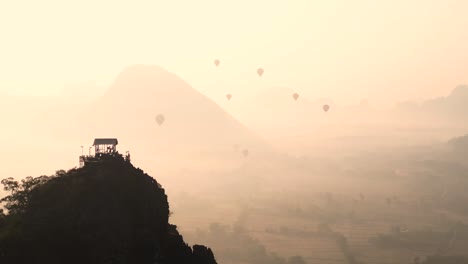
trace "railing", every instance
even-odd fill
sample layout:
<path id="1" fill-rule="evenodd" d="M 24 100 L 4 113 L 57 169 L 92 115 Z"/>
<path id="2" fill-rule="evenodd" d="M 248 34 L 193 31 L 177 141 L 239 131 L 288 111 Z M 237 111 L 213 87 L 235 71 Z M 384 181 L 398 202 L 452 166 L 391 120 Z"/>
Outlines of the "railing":
<path id="1" fill-rule="evenodd" d="M 83 167 L 86 163 L 90 163 L 101 162 L 114 158 L 119 157 L 123 158 L 125 161 L 130 162 L 130 153 L 128 152 L 124 155 L 117 152 L 113 152 L 115 153 L 96 153 L 99 155 L 83 155 L 79 156 L 80 167 Z"/>

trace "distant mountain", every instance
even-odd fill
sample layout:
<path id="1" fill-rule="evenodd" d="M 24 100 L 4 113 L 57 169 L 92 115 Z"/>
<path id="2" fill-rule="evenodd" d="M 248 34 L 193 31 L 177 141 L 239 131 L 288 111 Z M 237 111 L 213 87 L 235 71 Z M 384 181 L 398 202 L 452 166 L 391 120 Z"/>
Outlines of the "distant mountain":
<path id="1" fill-rule="evenodd" d="M 276 86 L 260 91 L 243 103 L 243 107 L 238 109 L 240 119 L 251 127 L 264 127 L 270 129 L 279 129 L 283 128 L 288 129 L 292 127 L 307 126 L 314 123 L 313 121 L 323 117 L 324 112 L 321 107 L 325 104 L 329 104 L 334 112 L 336 110 L 335 105 L 330 99 L 322 99 L 314 101 L 309 100 L 304 94 L 291 88 L 287 87 Z M 296 92 L 299 96 L 296 101 L 293 96 Z"/>
<path id="2" fill-rule="evenodd" d="M 275 86 L 263 90 L 257 93 L 248 100 L 246 100 L 244 109 L 239 109 L 239 115 L 241 120 L 246 122 L 250 126 L 268 125 L 272 127 L 281 125 L 283 127 L 298 127 L 311 126 L 315 129 L 326 124 L 337 124 L 352 125 L 365 123 L 367 124 L 371 121 L 378 121 L 382 119 L 380 115 L 382 111 L 379 111 L 373 108 L 366 99 L 351 105 L 340 105 L 334 102 L 332 98 L 323 97 L 319 98 L 311 98 L 297 90 L 293 89 L 289 87 Z M 330 107 L 326 114 L 323 110 L 324 104 Z M 299 96 L 298 100 L 294 100 L 293 95 L 296 92 Z"/>
<path id="3" fill-rule="evenodd" d="M 257 105 L 263 107 L 267 107 L 274 106 L 279 111 L 283 111 L 290 107 L 295 106 L 310 108 L 311 111 L 317 110 L 321 110 L 321 107 L 325 104 L 327 104 L 334 108 L 336 105 L 331 98 L 320 98 L 316 100 L 311 100 L 299 90 L 296 90 L 289 87 L 279 86 L 275 86 L 263 90 L 259 92 L 253 97 L 249 103 Z M 294 100 L 293 96 L 296 92 L 299 95 L 298 99 Z"/>
<path id="4" fill-rule="evenodd" d="M 216 167 L 225 164 L 236 165 L 247 160 L 242 151 L 248 150 L 248 158 L 257 157 L 271 152 L 270 147 L 247 128 L 210 99 L 197 91 L 179 77 L 157 66 L 136 65 L 124 69 L 105 92 L 99 91 L 93 96 L 99 98 L 89 103 L 85 103 L 81 100 L 74 102 L 71 98 L 49 97 L 0 96 L 0 105 L 4 137 L 0 139 L 3 149 L 1 158 L 30 161 L 27 167 L 14 164 L 0 168 L 0 174 L 29 175 L 34 172 L 49 173 L 46 168 L 60 166 L 67 167 L 77 164 L 77 156 L 82 153 L 87 153 L 94 137 L 117 137 L 122 143 L 119 147 L 120 151 L 130 150 L 140 162 L 156 164 L 160 170 L 162 166 L 176 168 L 193 166 Z M 160 114 L 164 115 L 165 121 L 160 127 L 154 118 Z"/>
<path id="5" fill-rule="evenodd" d="M 324 139 L 331 139 L 337 137 L 358 135 L 360 136 L 367 135 L 369 131 L 362 131 L 367 129 L 372 125 L 381 121 L 376 110 L 369 106 L 368 102 L 364 101 L 360 104 L 353 106 L 343 106 L 336 104 L 331 98 L 323 98 L 311 99 L 300 91 L 287 87 L 276 86 L 265 89 L 259 92 L 244 103 L 244 109 L 239 109 L 239 117 L 243 122 L 269 140 L 273 144 L 283 146 L 287 148 L 293 147 L 295 152 L 304 151 L 305 147 L 313 151 L 316 149 L 316 143 L 324 144 Z M 328 112 L 324 112 L 323 107 L 326 103 L 330 108 Z M 293 97 L 293 93 L 298 93 L 299 97 L 296 101 Z M 371 132 L 376 130 L 371 128 Z"/>
<path id="6" fill-rule="evenodd" d="M 448 141 L 448 143 L 455 151 L 459 153 L 466 154 L 468 153 L 468 134 L 466 134 L 466 135 L 458 137 L 453 138 Z"/>
<path id="7" fill-rule="evenodd" d="M 454 119 L 465 118 L 468 114 L 468 108 L 466 107 L 468 104 L 468 85 L 459 85 L 453 89 L 453 90 L 449 95 L 442 97 L 435 98 L 423 101 L 422 103 L 418 103 L 409 101 L 399 103 L 397 106 L 397 110 L 399 111 L 422 115 L 431 115 L 435 117 L 442 117 L 450 119 Z"/>
<path id="8" fill-rule="evenodd" d="M 459 85 L 447 96 L 434 99 L 423 102 L 422 106 L 422 111 L 425 111 L 441 115 L 453 116 L 451 117 L 455 118 L 466 118 L 468 111 L 467 105 L 468 105 L 468 85 Z"/>
<path id="9" fill-rule="evenodd" d="M 259 92 L 256 96 L 245 102 L 245 109 L 239 109 L 239 117 L 244 123 L 267 139 L 276 146 L 287 148 L 296 154 L 305 151 L 315 152 L 320 144 L 327 148 L 335 146 L 340 149 L 348 148 L 352 150 L 374 147 L 397 145 L 418 144 L 444 140 L 463 131 L 463 125 L 467 122 L 459 122 L 468 115 L 463 102 L 468 101 L 468 88 L 464 86 L 459 86 L 448 96 L 441 99 L 431 100 L 422 105 L 407 102 L 399 105 L 396 110 L 380 110 L 373 107 L 365 100 L 349 106 L 339 105 L 328 99 L 311 100 L 297 90 L 285 87 L 272 87 Z M 324 113 L 322 109 L 323 104 L 330 104 L 330 112 Z M 301 96 L 295 101 L 292 96 L 296 92 Z"/>
<path id="10" fill-rule="evenodd" d="M 193 162 L 208 156 L 217 161 L 234 159 L 239 160 L 244 159 L 242 149 L 249 149 L 249 155 L 257 155 L 270 152 L 269 146 L 243 125 L 210 99 L 197 91 L 177 76 L 158 66 L 136 65 L 125 69 L 120 73 L 104 95 L 97 100 L 84 106 L 68 120 L 64 120 L 65 130 L 59 127 L 57 133 L 51 132 L 57 137 L 73 138 L 78 145 L 77 139 L 87 140 L 79 142 L 85 144 L 95 137 L 117 137 L 120 141 L 132 146 L 132 150 L 148 161 L 152 160 L 166 165 L 189 157 Z M 164 115 L 164 121 L 160 126 L 156 120 L 156 115 Z"/>
<path id="11" fill-rule="evenodd" d="M 419 102 L 412 101 L 400 102 L 392 112 L 393 116 L 399 119 L 399 122 L 407 124 L 407 126 L 418 127 L 419 131 L 432 134 L 440 140 L 444 141 L 454 136 L 466 133 L 468 127 L 468 123 L 466 122 L 468 114 L 468 85 L 459 85 L 449 94 L 443 97 L 439 97 Z"/>

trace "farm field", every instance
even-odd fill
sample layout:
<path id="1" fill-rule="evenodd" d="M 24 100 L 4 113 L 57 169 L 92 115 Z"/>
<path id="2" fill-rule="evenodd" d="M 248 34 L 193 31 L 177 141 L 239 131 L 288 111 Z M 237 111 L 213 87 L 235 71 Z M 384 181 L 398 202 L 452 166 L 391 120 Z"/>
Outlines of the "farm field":
<path id="1" fill-rule="evenodd" d="M 299 255 L 307 263 L 370 263 L 375 264 L 414 263 L 415 259 L 437 254 L 448 255 L 467 256 L 468 240 L 466 236 L 453 239 L 452 228 L 457 222 L 465 220 L 464 216 L 453 213 L 447 213 L 436 208 L 422 208 L 414 197 L 393 197 L 392 202 L 387 203 L 386 196 L 378 197 L 367 197 L 353 200 L 356 195 L 340 194 L 327 203 L 326 195 L 322 193 L 308 194 L 311 202 L 295 200 L 291 197 L 284 197 L 283 201 L 290 201 L 283 204 L 275 203 L 261 197 L 253 198 L 241 206 L 233 200 L 206 200 L 204 204 L 218 204 L 206 208 L 206 214 L 197 216 L 184 212 L 181 208 L 190 209 L 176 202 L 175 213 L 172 219 L 189 243 L 197 241 L 211 246 L 218 256 L 220 263 L 251 263 L 241 261 L 235 262 L 225 253 L 236 248 L 240 252 L 249 250 L 243 246 L 242 238 L 232 239 L 222 238 L 227 234 L 232 237 L 243 236 L 255 241 L 266 252 L 286 259 Z M 347 252 L 343 252 L 336 239 L 337 234 L 346 237 Z M 375 242 L 380 235 L 392 237 L 398 242 Z M 345 254 L 351 254 L 355 262 L 350 262 Z M 213 225 L 218 225 L 218 231 L 214 230 Z M 223 232 L 221 236 L 215 232 Z"/>

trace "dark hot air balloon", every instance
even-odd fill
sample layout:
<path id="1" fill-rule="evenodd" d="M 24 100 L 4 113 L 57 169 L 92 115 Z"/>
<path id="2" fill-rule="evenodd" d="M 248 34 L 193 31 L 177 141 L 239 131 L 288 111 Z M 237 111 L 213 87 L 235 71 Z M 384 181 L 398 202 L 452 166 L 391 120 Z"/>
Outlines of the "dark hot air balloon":
<path id="1" fill-rule="evenodd" d="M 292 95 L 294 100 L 297 100 L 299 98 L 299 94 L 297 93 L 295 93 Z"/>
<path id="2" fill-rule="evenodd" d="M 322 107 L 325 112 L 328 112 L 330 107 L 328 104 L 324 104 L 326 105 L 322 105 L 324 106 Z"/>
<path id="3" fill-rule="evenodd" d="M 231 100 L 232 96 L 231 94 L 227 94 L 226 97 L 228 100 Z"/>
<path id="4" fill-rule="evenodd" d="M 257 74 L 259 75 L 260 78 L 262 76 L 264 72 L 263 68 L 258 68 L 257 70 Z"/>
<path id="5" fill-rule="evenodd" d="M 249 152 L 247 149 L 244 149 L 242 152 L 243 156 L 246 157 L 248 156 Z"/>
<path id="6" fill-rule="evenodd" d="M 220 63 L 220 60 L 216 59 L 214 61 L 215 66 L 218 67 Z"/>
<path id="7" fill-rule="evenodd" d="M 164 115 L 160 114 L 158 114 L 155 118 L 155 119 L 159 126 L 160 126 L 164 123 L 165 119 Z"/>

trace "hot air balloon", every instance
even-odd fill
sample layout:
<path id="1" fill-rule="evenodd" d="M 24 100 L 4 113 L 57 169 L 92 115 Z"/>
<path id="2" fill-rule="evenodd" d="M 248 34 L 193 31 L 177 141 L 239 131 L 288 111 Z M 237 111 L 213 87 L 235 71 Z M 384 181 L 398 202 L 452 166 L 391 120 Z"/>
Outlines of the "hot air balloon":
<path id="1" fill-rule="evenodd" d="M 292 95 L 294 100 L 297 100 L 299 98 L 299 94 L 297 93 L 295 93 Z"/>
<path id="2" fill-rule="evenodd" d="M 363 99 L 360 103 L 360 106 L 363 107 L 369 107 L 369 103 L 367 99 Z"/>
<path id="3" fill-rule="evenodd" d="M 232 96 L 231 94 L 227 94 L 226 97 L 228 100 L 231 100 Z"/>
<path id="4" fill-rule="evenodd" d="M 259 75 L 260 78 L 262 76 L 264 72 L 263 68 L 258 68 L 257 70 L 257 74 Z"/>
<path id="5" fill-rule="evenodd" d="M 246 157 L 248 156 L 249 152 L 247 149 L 244 149 L 242 152 L 243 156 Z"/>
<path id="6" fill-rule="evenodd" d="M 405 225 L 404 225 L 400 227 L 400 232 L 407 233 L 405 232 L 409 232 L 409 230 L 407 226 Z"/>
<path id="7" fill-rule="evenodd" d="M 160 126 L 164 123 L 165 119 L 164 115 L 160 114 L 158 114 L 155 118 L 155 119 L 159 126 Z"/>
<path id="8" fill-rule="evenodd" d="M 215 66 L 218 67 L 220 63 L 220 60 L 216 59 L 214 61 Z"/>
<path id="9" fill-rule="evenodd" d="M 328 111 L 330 107 L 328 104 L 324 104 L 326 105 L 322 105 L 324 106 L 322 107 L 325 112 L 329 112 Z"/>

